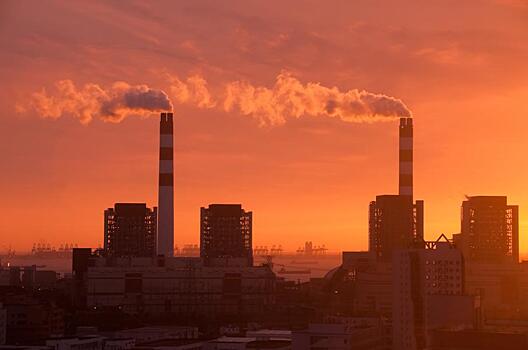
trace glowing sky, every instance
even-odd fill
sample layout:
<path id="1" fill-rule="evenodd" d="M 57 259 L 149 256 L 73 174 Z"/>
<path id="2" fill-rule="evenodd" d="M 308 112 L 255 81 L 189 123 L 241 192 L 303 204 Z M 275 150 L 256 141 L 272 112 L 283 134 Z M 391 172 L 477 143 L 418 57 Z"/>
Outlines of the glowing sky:
<path id="1" fill-rule="evenodd" d="M 35 92 L 52 90 L 57 81 L 69 79 L 78 87 L 93 83 L 107 90 L 117 81 L 164 90 L 174 102 L 173 78 L 204 77 L 213 91 L 237 80 L 272 89 L 279 74 L 286 71 L 304 84 L 312 82 L 343 91 L 357 89 L 399 98 L 411 109 L 415 118 L 415 198 L 425 199 L 426 237 L 459 232 L 459 207 L 465 195 L 508 195 L 510 203 L 520 205 L 521 251 L 528 251 L 526 208 L 528 204 L 527 118 L 528 114 L 528 8 L 525 1 L 460 0 L 336 1 L 238 1 L 77 2 L 65 1 L 0 1 L 0 148 L 2 155 L 0 178 L 0 252 L 10 245 L 20 250 L 28 249 L 33 242 L 46 241 L 56 246 L 66 241 L 94 247 L 101 243 L 103 232 L 103 210 L 117 202 L 134 201 L 157 205 L 158 118 L 132 116 L 117 124 L 95 120 L 84 126 L 74 116 L 43 120 L 34 109 L 21 110 Z M 367 204 L 377 195 L 397 192 L 397 122 L 349 123 L 340 119 L 306 115 L 267 127 L 236 109 L 204 108 L 192 103 L 175 103 L 175 243 L 198 243 L 200 206 L 222 202 L 240 203 L 254 214 L 254 245 L 280 244 L 293 250 L 308 239 L 334 250 L 367 249 Z"/>

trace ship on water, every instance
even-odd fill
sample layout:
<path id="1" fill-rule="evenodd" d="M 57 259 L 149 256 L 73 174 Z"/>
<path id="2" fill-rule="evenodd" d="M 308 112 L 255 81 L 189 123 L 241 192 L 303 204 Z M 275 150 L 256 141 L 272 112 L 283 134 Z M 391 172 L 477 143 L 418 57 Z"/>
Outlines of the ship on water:
<path id="1" fill-rule="evenodd" d="M 34 243 L 31 252 L 31 256 L 37 258 L 47 259 L 58 258 L 70 259 L 72 256 L 73 249 L 79 246 L 76 244 L 61 244 L 58 249 L 47 243 Z"/>

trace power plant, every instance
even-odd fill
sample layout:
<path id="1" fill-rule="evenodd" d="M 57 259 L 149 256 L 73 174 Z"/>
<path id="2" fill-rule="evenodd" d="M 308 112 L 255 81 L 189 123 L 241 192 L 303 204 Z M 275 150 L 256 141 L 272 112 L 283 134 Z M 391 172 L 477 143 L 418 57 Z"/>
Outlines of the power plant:
<path id="1" fill-rule="evenodd" d="M 413 245 L 422 245 L 424 238 L 424 205 L 423 200 L 413 201 L 413 119 L 407 118 L 400 118 L 399 131 L 399 195 L 382 195 L 376 196 L 376 200 L 371 202 L 369 206 L 369 250 L 378 260 L 391 261 L 394 250 L 407 248 Z"/>

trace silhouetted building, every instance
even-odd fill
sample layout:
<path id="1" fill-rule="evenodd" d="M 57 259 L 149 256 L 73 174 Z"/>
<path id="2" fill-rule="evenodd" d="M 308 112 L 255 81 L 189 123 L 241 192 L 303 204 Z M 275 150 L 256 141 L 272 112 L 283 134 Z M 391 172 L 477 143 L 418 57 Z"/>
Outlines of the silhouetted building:
<path id="1" fill-rule="evenodd" d="M 464 261 L 461 252 L 442 235 L 437 241 L 426 242 L 425 248 L 399 250 L 394 253 L 392 265 L 393 283 L 393 308 L 392 312 L 393 330 L 393 350 L 418 350 L 425 349 L 427 345 L 427 331 L 434 328 L 450 326 L 457 327 L 473 327 L 475 314 L 473 297 L 464 295 Z"/>
<path id="2" fill-rule="evenodd" d="M 106 347 L 106 340 L 104 337 L 95 335 L 88 335 L 90 336 L 78 337 L 74 337 L 70 336 L 64 337 L 54 337 L 46 340 L 46 345 L 49 349 L 64 350 L 102 350 L 106 348 L 110 350 L 111 348 L 110 346 Z M 108 345 L 112 344 L 110 341 Z"/>
<path id="3" fill-rule="evenodd" d="M 157 214 L 157 208 L 150 209 L 143 203 L 116 203 L 114 208 L 105 209 L 104 236 L 105 234 L 104 247 L 105 252 L 108 256 L 121 257 L 148 257 L 156 255 Z"/>
<path id="4" fill-rule="evenodd" d="M 6 336 L 7 330 L 7 310 L 4 308 L 2 303 L 0 303 L 0 345 L 4 345 L 6 342 L 7 334 Z"/>
<path id="5" fill-rule="evenodd" d="M 430 332 L 430 350 L 491 350 L 502 349 L 515 350 L 528 349 L 528 336 L 527 332 L 502 330 L 471 330 L 449 329 L 438 329 Z"/>
<path id="6" fill-rule="evenodd" d="M 465 259 L 469 262 L 496 263 L 512 262 L 517 263 L 519 260 L 519 227 L 518 206 L 514 205 L 507 205 L 507 196 L 473 196 L 462 202 L 461 225 L 461 235 L 455 235 L 455 243 L 462 249 Z"/>
<path id="7" fill-rule="evenodd" d="M 380 327 L 377 326 L 363 325 L 356 327 L 352 324 L 342 323 L 310 323 L 307 329 L 292 332 L 292 350 L 313 350 L 324 349 L 347 350 L 380 350 L 384 349 L 383 339 Z"/>
<path id="8" fill-rule="evenodd" d="M 238 204 L 212 204 L 207 208 L 201 207 L 200 246 L 200 255 L 204 260 L 205 264 L 209 265 L 216 264 L 223 264 L 222 261 L 227 262 L 230 260 L 241 260 L 245 266 L 252 266 L 253 262 L 252 243 L 252 212 L 247 212 Z"/>
<path id="9" fill-rule="evenodd" d="M 402 249 L 409 248 L 414 245 L 419 244 L 423 241 L 423 201 L 419 200 L 413 204 L 412 197 L 405 195 L 382 195 L 376 197 L 376 201 L 371 202 L 369 208 L 369 252 L 373 253 L 378 260 L 390 261 L 392 258 L 392 252 L 396 249 Z"/>
<path id="10" fill-rule="evenodd" d="M 6 313 L 6 344 L 33 344 L 41 342 L 52 336 L 62 336 L 65 330 L 64 311 L 56 306 L 54 302 L 40 298 L 39 299 L 21 291 L 0 296 L 0 302 L 3 303 Z"/>
<path id="11" fill-rule="evenodd" d="M 523 261 L 521 264 L 491 264 L 478 262 L 466 263 L 465 287 L 467 292 L 472 294 L 481 296 L 481 302 L 485 318 L 488 319 L 528 319 L 528 300 L 526 297 L 528 289 L 528 263 Z"/>
<path id="12" fill-rule="evenodd" d="M 86 273 L 86 282 L 87 306 L 91 309 L 95 308 L 120 310 L 129 314 L 140 314 L 145 313 L 153 315 L 172 313 L 187 316 L 191 315 L 211 322 L 220 316 L 239 317 L 254 315 L 261 315 L 269 311 L 271 306 L 275 304 L 275 286 L 276 276 L 268 266 L 204 266 L 201 258 L 162 257 L 150 258 L 111 258 L 93 256 Z"/>
<path id="13" fill-rule="evenodd" d="M 82 307 L 86 306 L 86 288 L 87 272 L 90 265 L 92 254 L 91 248 L 74 248 L 72 254 L 72 262 L 73 284 L 73 294 L 72 301 L 74 306 L 78 307 Z"/>

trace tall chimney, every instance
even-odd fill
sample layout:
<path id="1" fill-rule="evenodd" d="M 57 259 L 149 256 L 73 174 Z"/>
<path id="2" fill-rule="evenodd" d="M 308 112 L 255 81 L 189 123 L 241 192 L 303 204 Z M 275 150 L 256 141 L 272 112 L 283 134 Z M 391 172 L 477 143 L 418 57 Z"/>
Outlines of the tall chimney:
<path id="1" fill-rule="evenodd" d="M 174 201 L 173 178 L 173 113 L 161 113 L 160 124 L 160 147 L 159 170 L 159 186 L 158 209 L 158 224 L 157 247 L 157 254 L 169 257 L 173 257 L 174 237 Z"/>
<path id="2" fill-rule="evenodd" d="M 400 118 L 399 135 L 399 194 L 413 197 L 413 122 L 412 118 Z"/>

